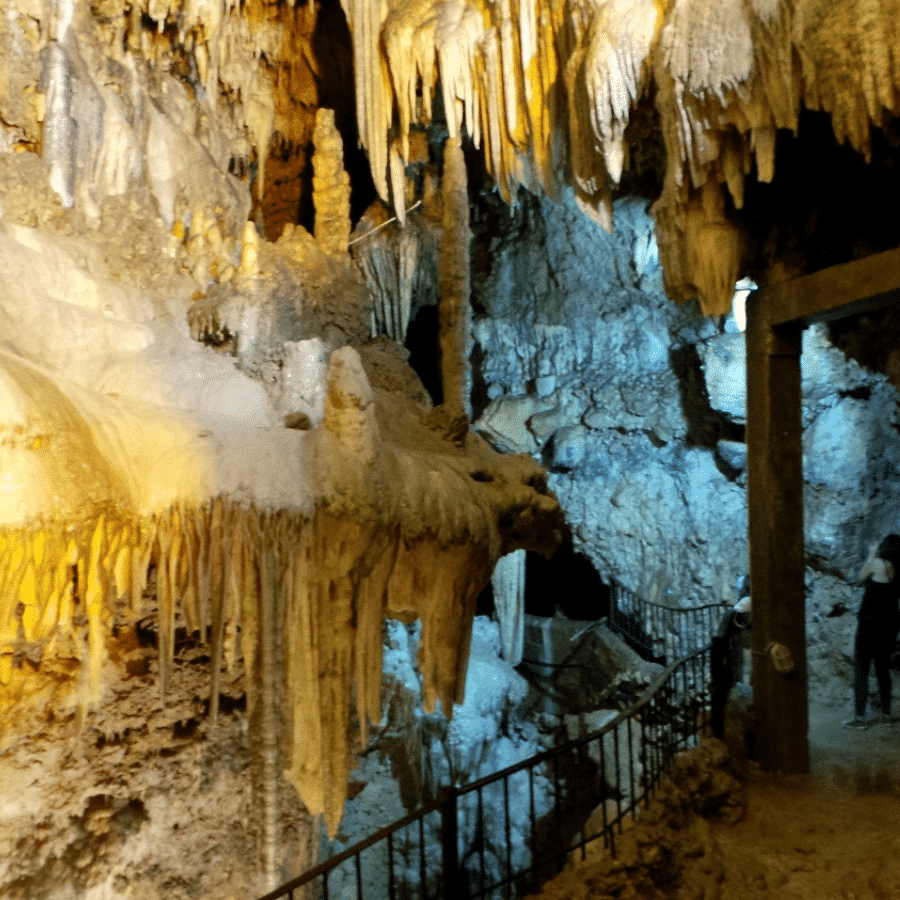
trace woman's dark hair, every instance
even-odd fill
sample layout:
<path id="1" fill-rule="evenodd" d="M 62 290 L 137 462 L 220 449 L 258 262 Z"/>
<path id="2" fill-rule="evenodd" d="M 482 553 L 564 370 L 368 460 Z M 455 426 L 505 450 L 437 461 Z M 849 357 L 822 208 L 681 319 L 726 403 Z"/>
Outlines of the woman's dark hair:
<path id="1" fill-rule="evenodd" d="M 900 572 L 900 535 L 894 534 L 888 534 L 881 542 L 876 553 L 877 557 L 888 561 Z"/>

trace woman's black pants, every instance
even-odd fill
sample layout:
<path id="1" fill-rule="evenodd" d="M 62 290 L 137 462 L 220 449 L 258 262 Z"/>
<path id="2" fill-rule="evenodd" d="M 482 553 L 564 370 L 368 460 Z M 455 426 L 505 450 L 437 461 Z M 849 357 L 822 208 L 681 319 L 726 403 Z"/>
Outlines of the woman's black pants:
<path id="1" fill-rule="evenodd" d="M 897 628 L 893 626 L 877 625 L 861 622 L 857 629 L 855 643 L 855 674 L 854 678 L 855 708 L 856 716 L 862 718 L 865 714 L 869 688 L 869 670 L 873 661 L 878 682 L 882 713 L 890 716 L 892 687 L 889 667 L 892 653 L 896 642 Z"/>

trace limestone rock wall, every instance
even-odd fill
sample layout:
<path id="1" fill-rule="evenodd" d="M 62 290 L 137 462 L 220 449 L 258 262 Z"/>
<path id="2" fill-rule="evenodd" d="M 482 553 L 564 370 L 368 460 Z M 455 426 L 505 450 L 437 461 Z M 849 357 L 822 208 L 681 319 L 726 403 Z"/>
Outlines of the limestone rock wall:
<path id="1" fill-rule="evenodd" d="M 801 362 L 802 392 L 805 544 L 807 560 L 807 629 L 812 678 L 849 686 L 852 668 L 855 615 L 862 591 L 856 584 L 859 570 L 871 544 L 900 528 L 900 451 L 897 389 L 885 375 L 862 367 L 830 342 L 827 327 L 816 325 L 804 332 Z M 712 405 L 734 423 L 742 424 L 745 416 L 744 364 L 745 356 L 743 334 L 737 333 L 709 339 L 700 350 Z"/>
<path id="2" fill-rule="evenodd" d="M 605 235 L 579 216 L 574 203 L 520 198 L 520 207 L 504 220 L 485 204 L 473 227 L 483 269 L 473 281 L 477 316 L 473 326 L 480 364 L 474 377 L 480 402 L 477 428 L 496 446 L 541 457 L 550 470 L 549 482 L 563 506 L 576 545 L 605 577 L 614 577 L 645 596 L 656 593 L 676 606 L 732 600 L 737 576 L 747 571 L 744 417 L 744 341 L 733 317 L 706 319 L 692 303 L 677 307 L 665 297 L 647 205 L 632 199 L 616 203 L 616 232 Z M 809 649 L 813 679 L 838 691 L 849 691 L 849 667 L 859 590 L 852 586 L 870 542 L 898 528 L 898 479 L 897 392 L 883 376 L 864 370 L 833 347 L 823 329 L 813 327 L 805 335 L 803 362 L 803 405 Z"/>
<path id="3" fill-rule="evenodd" d="M 710 447 L 699 445 L 696 434 L 716 421 L 690 382 L 699 372 L 675 374 L 686 349 L 719 330 L 693 306 L 677 307 L 665 298 L 647 205 L 633 200 L 617 205 L 618 229 L 607 235 L 578 214 L 575 204 L 525 200 L 509 231 L 490 238 L 481 258 L 491 263 L 478 284 L 475 302 L 486 314 L 475 321 L 474 335 L 484 357 L 480 373 L 485 405 L 476 426 L 498 446 L 539 455 L 550 468 L 550 481 L 565 510 L 577 544 L 605 577 L 613 577 L 646 594 L 661 571 L 674 602 L 685 605 L 721 599 L 746 563 L 743 492 L 718 469 Z"/>
<path id="4" fill-rule="evenodd" d="M 14 743 L 4 743 L 0 756 L 3 802 L 0 806 L 0 893 L 11 900 L 83 900 L 116 897 L 150 900 L 160 897 L 213 897 L 236 900 L 261 893 L 257 849 L 261 823 L 254 800 L 248 724 L 240 678 L 223 684 L 223 707 L 218 726 L 211 729 L 208 717 L 208 657 L 203 646 L 180 642 L 165 701 L 160 695 L 154 648 L 122 639 L 117 648 L 125 662 L 101 713 L 87 718 L 78 729 L 64 711 L 48 706 L 44 717 Z M 310 839 L 316 828 L 296 794 L 282 807 L 281 824 L 286 849 L 284 876 L 297 874 L 314 859 Z"/>

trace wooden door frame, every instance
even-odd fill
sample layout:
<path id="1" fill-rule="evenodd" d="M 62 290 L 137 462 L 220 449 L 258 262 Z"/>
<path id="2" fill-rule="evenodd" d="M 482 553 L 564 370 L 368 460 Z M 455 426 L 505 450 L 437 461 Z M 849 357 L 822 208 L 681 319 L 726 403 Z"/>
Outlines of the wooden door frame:
<path id="1" fill-rule="evenodd" d="M 802 332 L 810 324 L 863 313 L 900 301 L 900 247 L 764 288 L 748 298 L 746 340 L 747 415 L 746 419 L 748 532 L 753 620 L 752 639 L 755 730 L 755 756 L 764 770 L 788 774 L 809 772 L 807 662 L 806 657 L 801 400 L 800 367 Z"/>

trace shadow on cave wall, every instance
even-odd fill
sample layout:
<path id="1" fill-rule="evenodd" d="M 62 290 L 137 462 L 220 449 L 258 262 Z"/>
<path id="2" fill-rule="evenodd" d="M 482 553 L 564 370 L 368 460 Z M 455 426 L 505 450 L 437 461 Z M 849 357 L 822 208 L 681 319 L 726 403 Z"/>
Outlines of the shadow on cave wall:
<path id="1" fill-rule="evenodd" d="M 832 321 L 828 325 L 829 338 L 847 357 L 852 359 L 868 370 L 883 374 L 900 392 L 900 310 L 895 306 L 890 306 L 862 315 L 855 315 Z"/>
<path id="2" fill-rule="evenodd" d="M 724 413 L 712 408 L 710 402 L 699 354 L 695 345 L 686 344 L 670 348 L 669 354 L 670 364 L 677 380 L 680 402 L 687 425 L 685 446 L 715 450 L 720 440 L 745 442 L 745 427 L 734 422 Z M 734 480 L 738 474 L 716 453 L 714 457 L 717 466 L 729 480 Z"/>

